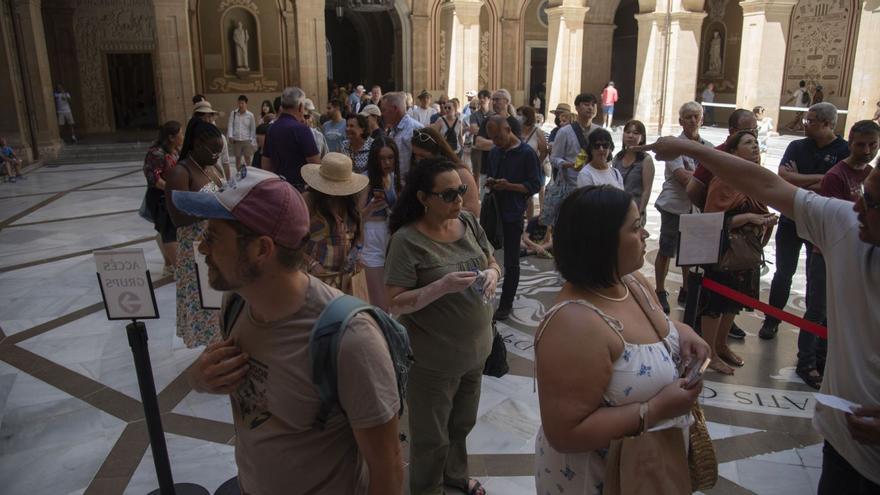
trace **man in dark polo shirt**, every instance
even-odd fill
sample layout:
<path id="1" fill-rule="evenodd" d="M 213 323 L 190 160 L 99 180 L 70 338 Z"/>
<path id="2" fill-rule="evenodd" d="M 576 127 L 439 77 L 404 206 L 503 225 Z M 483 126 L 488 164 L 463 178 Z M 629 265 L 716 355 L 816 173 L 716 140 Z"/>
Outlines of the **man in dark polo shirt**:
<path id="1" fill-rule="evenodd" d="M 522 134 L 522 126 L 515 116 L 509 113 L 509 109 L 511 98 L 510 93 L 505 89 L 497 89 L 491 96 L 492 114 L 506 118 L 510 129 L 515 137 L 520 138 Z M 482 172 L 486 173 L 486 164 L 488 159 L 489 153 L 493 148 L 494 144 L 492 139 L 488 133 L 487 127 L 489 119 L 485 119 L 480 127 L 473 148 L 482 152 L 481 162 L 482 164 Z M 478 182 L 480 177 L 475 177 Z"/>
<path id="2" fill-rule="evenodd" d="M 486 171 L 487 178 L 486 185 L 496 193 L 500 206 L 503 228 L 504 256 L 504 266 L 505 270 L 500 301 L 494 317 L 495 321 L 508 319 L 518 286 L 520 274 L 519 259 L 520 238 L 523 231 L 523 216 L 530 198 L 539 191 L 541 185 L 538 159 L 537 155 L 529 145 L 523 142 L 512 131 L 507 117 L 502 115 L 495 115 L 488 120 L 486 126 L 488 135 L 494 145 L 488 156 Z"/>
<path id="3" fill-rule="evenodd" d="M 310 128 L 303 123 L 306 97 L 303 91 L 296 87 L 289 87 L 284 89 L 281 98 L 281 112 L 268 130 L 262 156 L 262 168 L 282 176 L 289 183 L 302 192 L 306 187 L 300 171 L 302 166 L 307 163 L 320 163 L 320 155 Z"/>
<path id="4" fill-rule="evenodd" d="M 850 152 L 847 141 L 833 133 L 837 122 L 837 108 L 831 103 L 823 102 L 811 106 L 803 119 L 805 138 L 791 142 L 784 153 L 777 173 L 789 183 L 799 187 L 819 192 L 825 174 L 836 164 L 848 156 Z M 771 285 L 769 304 L 780 309 L 786 305 L 789 297 L 793 275 L 796 271 L 801 248 L 807 246 L 806 266 L 809 267 L 813 249 L 809 242 L 798 236 L 795 221 L 783 215 L 779 221 L 775 238 L 776 256 L 776 269 Z M 761 339 L 769 340 L 774 338 L 778 330 L 779 320 L 767 315 L 759 332 Z M 811 292 L 811 278 L 807 270 L 807 295 Z"/>

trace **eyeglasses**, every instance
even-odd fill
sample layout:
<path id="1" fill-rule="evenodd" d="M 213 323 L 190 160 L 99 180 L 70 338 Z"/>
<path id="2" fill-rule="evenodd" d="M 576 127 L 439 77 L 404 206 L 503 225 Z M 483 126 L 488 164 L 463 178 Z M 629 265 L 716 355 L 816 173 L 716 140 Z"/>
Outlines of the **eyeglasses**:
<path id="1" fill-rule="evenodd" d="M 453 203 L 459 195 L 463 198 L 468 189 L 467 185 L 462 185 L 455 189 L 450 189 L 440 192 L 432 192 L 430 191 L 426 194 L 438 196 L 446 203 Z"/>
<path id="2" fill-rule="evenodd" d="M 875 209 L 880 210 L 880 200 L 872 198 L 870 194 L 862 188 L 859 192 L 859 194 L 864 204 L 867 209 Z"/>
<path id="3" fill-rule="evenodd" d="M 416 129 L 413 134 L 413 138 L 418 141 L 416 142 L 423 143 L 431 142 L 436 145 L 438 144 L 430 134 L 421 129 Z"/>
<path id="4" fill-rule="evenodd" d="M 746 128 L 738 129 L 739 132 L 746 132 L 755 135 L 757 135 L 758 129 L 759 128 L 755 127 L 753 128 Z"/>
<path id="5" fill-rule="evenodd" d="M 610 149 L 611 147 L 611 143 L 603 142 L 597 142 L 599 143 L 594 143 L 593 147 L 596 149 Z"/>

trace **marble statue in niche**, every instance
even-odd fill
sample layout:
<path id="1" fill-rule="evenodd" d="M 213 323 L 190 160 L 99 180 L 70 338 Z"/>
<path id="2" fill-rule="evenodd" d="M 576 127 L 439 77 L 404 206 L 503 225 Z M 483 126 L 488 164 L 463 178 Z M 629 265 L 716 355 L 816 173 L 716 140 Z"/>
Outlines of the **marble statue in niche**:
<path id="1" fill-rule="evenodd" d="M 709 48 L 708 67 L 706 73 L 708 75 L 721 75 L 723 65 L 722 46 L 722 41 L 720 31 L 714 31 L 712 39 Z"/>
<path id="2" fill-rule="evenodd" d="M 248 59 L 248 43 L 250 39 L 248 30 L 244 28 L 242 21 L 238 21 L 233 33 L 234 48 L 236 67 L 236 71 L 245 71 L 250 70 Z"/>

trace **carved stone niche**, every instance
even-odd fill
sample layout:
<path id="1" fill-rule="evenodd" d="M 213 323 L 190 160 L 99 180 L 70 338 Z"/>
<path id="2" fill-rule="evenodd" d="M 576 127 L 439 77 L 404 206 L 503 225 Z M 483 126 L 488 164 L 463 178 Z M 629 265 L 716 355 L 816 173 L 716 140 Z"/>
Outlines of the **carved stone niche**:
<path id="1" fill-rule="evenodd" d="M 221 17 L 220 26 L 223 42 L 223 61 L 224 73 L 228 76 L 236 76 L 242 79 L 252 76 L 261 75 L 261 52 L 259 26 L 259 22 L 254 13 L 243 7 L 234 6 L 226 9 Z"/>

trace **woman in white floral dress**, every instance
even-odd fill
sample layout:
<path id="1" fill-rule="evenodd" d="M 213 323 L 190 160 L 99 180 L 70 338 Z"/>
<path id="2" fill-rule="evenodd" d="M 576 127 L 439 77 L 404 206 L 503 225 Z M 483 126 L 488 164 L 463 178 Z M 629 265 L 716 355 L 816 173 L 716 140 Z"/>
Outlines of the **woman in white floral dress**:
<path id="1" fill-rule="evenodd" d="M 709 347 L 687 326 L 667 320 L 644 277 L 636 271 L 643 265 L 646 231 L 642 228 L 639 211 L 629 194 L 608 185 L 582 187 L 563 200 L 556 225 L 554 251 L 558 271 L 566 281 L 536 335 L 536 369 L 542 424 L 536 443 L 536 487 L 538 495 L 583 495 L 602 494 L 605 480 L 605 456 L 611 441 L 654 428 L 678 427 L 686 434 L 690 419 L 689 411 L 701 391 L 701 384 L 685 390 L 678 362 L 700 362 L 709 354 Z"/>
<path id="2" fill-rule="evenodd" d="M 167 207 L 177 229 L 178 247 L 175 274 L 177 294 L 177 335 L 182 338 L 186 346 L 190 348 L 206 345 L 219 336 L 219 310 L 202 309 L 197 277 L 193 243 L 200 240 L 207 225 L 207 221 L 195 219 L 184 214 L 175 208 L 171 200 L 174 190 L 211 192 L 217 190 L 223 185 L 220 176 L 214 165 L 223 149 L 222 135 L 215 125 L 200 120 L 191 129 L 191 136 L 187 136 L 192 142 L 186 157 L 178 162 L 166 184 L 167 189 L 172 192 L 166 196 Z"/>

